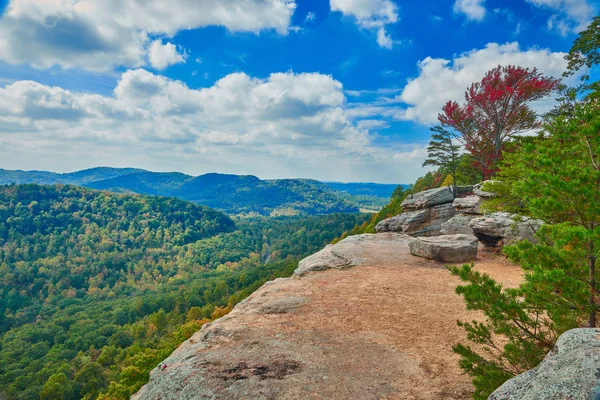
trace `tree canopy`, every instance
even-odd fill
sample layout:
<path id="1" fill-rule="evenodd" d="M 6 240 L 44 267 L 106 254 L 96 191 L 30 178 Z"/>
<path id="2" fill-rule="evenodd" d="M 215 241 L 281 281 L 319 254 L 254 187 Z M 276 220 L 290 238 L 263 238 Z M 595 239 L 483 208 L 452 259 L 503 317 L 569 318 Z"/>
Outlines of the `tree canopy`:
<path id="1" fill-rule="evenodd" d="M 353 214 L 298 218 L 262 218 L 233 220 L 219 212 L 177 199 L 117 194 L 67 186 L 12 185 L 0 187 L 0 392 L 6 399 L 126 399 L 148 380 L 149 371 L 206 322 L 221 316 L 268 280 L 291 274 L 299 259 L 320 249 L 341 233 L 364 221 L 365 215 Z"/>
<path id="2" fill-rule="evenodd" d="M 536 113 L 529 106 L 531 102 L 545 98 L 559 87 L 560 80 L 554 78 L 546 77 L 536 70 L 508 65 L 510 66 L 499 66 L 487 72 L 481 81 L 472 84 L 465 94 L 465 103 L 461 105 L 455 101 L 448 101 L 438 116 L 441 125 L 454 131 L 456 137 L 474 157 L 477 165 L 485 179 L 489 179 L 498 169 L 498 164 L 510 138 L 517 134 L 540 127 Z"/>

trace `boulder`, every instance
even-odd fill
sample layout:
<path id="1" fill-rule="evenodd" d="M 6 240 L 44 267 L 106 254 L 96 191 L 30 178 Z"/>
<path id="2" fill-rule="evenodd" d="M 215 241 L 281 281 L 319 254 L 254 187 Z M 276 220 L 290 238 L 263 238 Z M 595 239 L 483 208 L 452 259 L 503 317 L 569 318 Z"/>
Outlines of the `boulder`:
<path id="1" fill-rule="evenodd" d="M 413 255 L 439 261 L 457 263 L 471 261 L 477 257 L 478 241 L 476 237 L 468 235 L 456 234 L 422 238 L 415 238 L 409 242 L 410 251 Z"/>
<path id="2" fill-rule="evenodd" d="M 434 236 L 439 235 L 442 224 L 454 216 L 457 213 L 451 203 L 447 203 L 429 208 L 415 211 L 408 211 L 380 222 L 375 228 L 376 232 L 399 232 L 411 235 L 416 237 L 421 236 Z"/>
<path id="3" fill-rule="evenodd" d="M 494 182 L 489 180 L 480 183 L 473 186 L 473 193 L 481 197 L 487 198 L 491 198 L 496 196 L 496 194 L 489 192 L 483 191 L 482 188 L 486 183 L 489 183 Z"/>
<path id="4" fill-rule="evenodd" d="M 445 235 L 464 234 L 474 236 L 473 228 L 470 228 L 469 223 L 478 215 L 470 214 L 458 214 L 441 224 L 440 233 L 441 235 Z"/>
<path id="5" fill-rule="evenodd" d="M 322 250 L 300 261 L 299 265 L 294 272 L 294 276 L 298 278 L 302 277 L 309 273 L 331 269 L 348 269 L 374 261 L 381 257 L 385 259 L 390 259 L 400 252 L 408 253 L 408 242 L 411 238 L 410 236 L 391 232 L 386 233 L 353 235 L 346 238 L 334 245 L 328 245 Z"/>
<path id="6" fill-rule="evenodd" d="M 343 269 L 352 268 L 354 265 L 347 259 L 335 253 L 332 249 L 333 245 L 328 245 L 322 250 L 300 261 L 298 266 L 294 273 L 299 276 L 305 275 L 306 273 L 316 271 L 321 271 L 329 269 Z"/>
<path id="7" fill-rule="evenodd" d="M 403 202 L 402 206 L 404 210 L 416 210 L 428 208 L 439 205 L 450 203 L 454 200 L 454 195 L 450 186 L 432 189 L 409 195 Z"/>
<path id="8" fill-rule="evenodd" d="M 600 398 L 600 329 L 595 328 L 572 329 L 563 334 L 558 340 L 555 347 L 537 367 L 507 381 L 490 396 L 488 400 L 507 400 L 511 399 L 530 400 L 588 399 L 593 400 Z"/>
<path id="9" fill-rule="evenodd" d="M 507 245 L 513 244 L 523 240 L 535 241 L 535 234 L 543 223 L 541 220 L 527 219 L 522 217 L 515 220 L 512 214 L 504 212 L 497 212 L 487 216 L 475 218 L 469 223 L 469 227 L 471 227 L 476 237 L 484 244 L 488 246 L 495 247 L 500 244 Z"/>
<path id="10" fill-rule="evenodd" d="M 484 201 L 483 198 L 477 195 L 473 195 L 462 198 L 457 198 L 453 201 L 453 205 L 457 212 L 465 214 L 477 214 L 482 215 L 481 208 Z"/>

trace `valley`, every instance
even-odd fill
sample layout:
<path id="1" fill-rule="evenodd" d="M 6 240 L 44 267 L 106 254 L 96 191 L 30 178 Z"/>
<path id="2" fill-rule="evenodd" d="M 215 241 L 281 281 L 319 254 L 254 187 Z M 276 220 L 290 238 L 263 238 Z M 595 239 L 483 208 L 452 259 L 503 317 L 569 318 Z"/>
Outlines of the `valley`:
<path id="1" fill-rule="evenodd" d="M 366 221 L 366 215 L 356 213 L 284 218 L 232 218 L 206 207 L 173 198 L 111 193 L 68 185 L 49 186 L 27 184 L 0 186 L 0 392 L 12 399 L 67 398 L 102 398 L 101 393 L 108 393 L 106 399 L 126 399 L 146 382 L 150 370 L 205 323 L 222 315 L 268 280 L 290 275 L 301 258 L 318 250 L 342 233 Z"/>

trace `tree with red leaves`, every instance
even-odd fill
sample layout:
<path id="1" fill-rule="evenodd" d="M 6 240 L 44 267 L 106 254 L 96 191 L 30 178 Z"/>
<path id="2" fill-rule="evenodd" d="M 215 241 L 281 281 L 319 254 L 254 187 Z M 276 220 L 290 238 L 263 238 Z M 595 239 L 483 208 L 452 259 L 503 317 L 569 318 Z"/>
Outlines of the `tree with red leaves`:
<path id="1" fill-rule="evenodd" d="M 544 76 L 535 69 L 532 70 L 516 66 L 499 66 L 487 72 L 484 78 L 479 82 L 472 84 L 465 94 L 466 104 L 460 105 L 454 101 L 450 101 L 442 108 L 443 112 L 437 116 L 442 126 L 452 128 L 456 137 L 475 158 L 477 166 L 481 171 L 485 179 L 491 178 L 497 170 L 497 165 L 511 137 L 519 133 L 538 128 L 540 124 L 536 114 L 529 106 L 530 102 L 543 99 L 559 88 L 560 80 Z"/>

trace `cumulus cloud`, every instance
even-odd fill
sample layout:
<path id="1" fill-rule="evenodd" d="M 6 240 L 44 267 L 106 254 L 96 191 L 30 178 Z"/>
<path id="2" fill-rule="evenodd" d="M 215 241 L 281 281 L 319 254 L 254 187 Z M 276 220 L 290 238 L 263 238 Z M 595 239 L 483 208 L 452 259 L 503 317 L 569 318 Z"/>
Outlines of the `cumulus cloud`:
<path id="1" fill-rule="evenodd" d="M 145 65 L 151 37 L 161 36 L 171 37 L 181 30 L 213 26 L 222 26 L 233 32 L 258 32 L 270 28 L 281 34 L 286 34 L 290 26 L 290 20 L 296 6 L 294 0 L 246 0 L 242 2 L 235 0 L 174 0 L 167 3 L 161 0 L 110 0 L 105 1 L 83 0 L 55 0 L 51 1 L 29 0 L 11 0 L 0 21 L 0 60 L 14 64 L 29 64 L 39 68 L 47 68 L 56 65 L 66 68 L 78 67 L 93 71 L 108 71 L 118 66 L 133 68 Z"/>
<path id="2" fill-rule="evenodd" d="M 379 28 L 377 35 L 377 41 L 380 47 L 382 47 L 387 49 L 391 49 L 393 46 L 393 41 L 390 35 L 386 32 L 385 28 L 381 27 L 383 28 Z"/>
<path id="3" fill-rule="evenodd" d="M 453 7 L 454 12 L 460 14 L 464 14 L 469 20 L 478 21 L 478 22 L 483 20 L 485 16 L 486 10 L 484 6 L 485 0 L 456 0 Z"/>
<path id="4" fill-rule="evenodd" d="M 330 0 L 330 5 L 331 11 L 336 11 L 341 12 L 344 16 L 348 16 L 354 18 L 359 27 L 363 29 L 377 29 L 377 41 L 380 46 L 384 48 L 391 49 L 393 45 L 393 41 L 391 37 L 385 29 L 386 25 L 395 23 L 399 20 L 397 4 L 390 0 Z"/>
<path id="5" fill-rule="evenodd" d="M 517 42 L 502 44 L 490 43 L 482 49 L 474 50 L 458 55 L 452 60 L 428 57 L 419 62 L 419 76 L 409 81 L 400 95 L 396 97 L 396 101 L 409 105 L 405 110 L 397 114 L 398 119 L 409 120 L 424 124 L 433 124 L 437 122 L 437 116 L 446 100 L 463 100 L 465 90 L 475 81 L 480 80 L 487 71 L 499 65 L 515 65 L 531 68 L 536 68 L 541 72 L 549 76 L 560 77 L 566 68 L 565 53 L 551 51 L 547 49 L 537 49 L 521 50 Z"/>
<path id="6" fill-rule="evenodd" d="M 275 73 L 263 80 L 240 73 L 227 75 L 210 87 L 191 89 L 184 83 L 139 68 L 122 74 L 112 94 L 108 96 L 72 92 L 58 87 L 49 87 L 33 81 L 18 81 L 0 88 L 0 155 L 5 163 L 3 167 L 23 167 L 17 159 L 27 154 L 27 168 L 72 169 L 100 165 L 130 165 L 155 169 L 181 170 L 191 173 L 214 171 L 238 173 L 253 173 L 264 177 L 281 176 L 304 176 L 342 180 L 412 181 L 420 172 L 420 162 L 414 165 L 414 154 L 422 154 L 423 147 L 416 145 L 377 145 L 373 129 L 383 128 L 385 124 L 352 118 L 342 84 L 330 76 L 317 73 Z"/>
<path id="7" fill-rule="evenodd" d="M 552 14 L 548 21 L 548 28 L 558 30 L 563 36 L 573 32 L 579 32 L 585 29 L 590 23 L 595 13 L 594 7 L 585 0 L 525 0 L 529 3 L 535 6 L 550 10 Z"/>
<path id="8" fill-rule="evenodd" d="M 163 70 L 172 65 L 185 62 L 187 55 L 184 53 L 179 53 L 176 45 L 169 42 L 163 45 L 162 40 L 158 39 L 151 43 L 148 51 L 148 55 L 150 63 L 153 67 L 159 70 Z"/>

